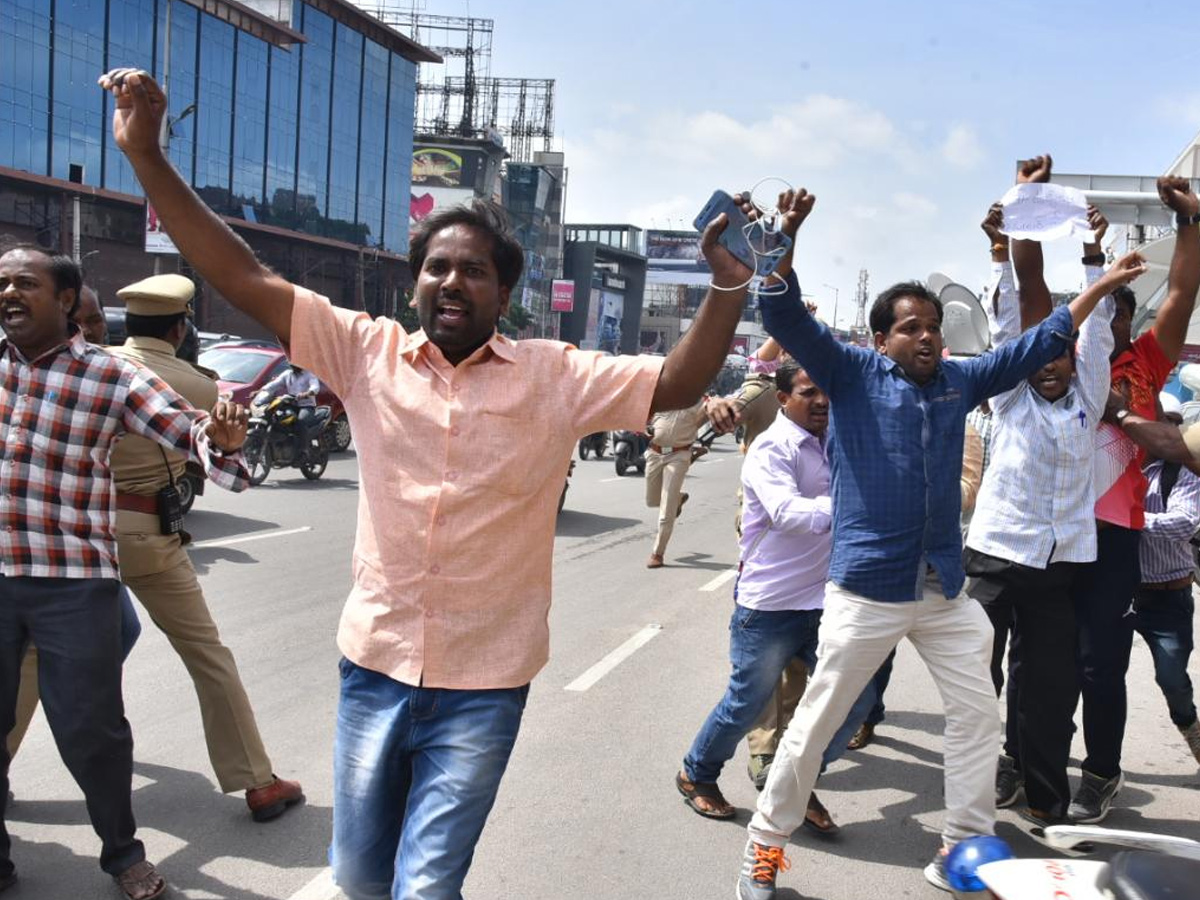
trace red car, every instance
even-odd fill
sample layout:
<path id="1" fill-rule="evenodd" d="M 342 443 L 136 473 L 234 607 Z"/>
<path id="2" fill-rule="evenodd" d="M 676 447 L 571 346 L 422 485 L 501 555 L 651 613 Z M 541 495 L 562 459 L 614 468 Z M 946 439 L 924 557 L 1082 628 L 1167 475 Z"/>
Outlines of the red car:
<path id="1" fill-rule="evenodd" d="M 253 343 L 224 343 L 211 346 L 199 354 L 198 364 L 218 373 L 218 387 L 221 392 L 228 392 L 235 402 L 249 406 L 254 396 L 271 380 L 288 367 L 288 359 L 279 347 Z M 330 448 L 337 453 L 346 450 L 351 442 L 350 426 L 342 402 L 322 381 L 317 403 L 330 406 Z"/>

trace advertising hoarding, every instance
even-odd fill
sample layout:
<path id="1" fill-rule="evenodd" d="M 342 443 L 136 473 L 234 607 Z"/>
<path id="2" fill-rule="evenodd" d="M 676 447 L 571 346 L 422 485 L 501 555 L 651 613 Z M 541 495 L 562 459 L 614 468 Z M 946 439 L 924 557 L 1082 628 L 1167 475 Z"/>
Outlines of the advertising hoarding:
<path id="1" fill-rule="evenodd" d="M 552 312 L 574 312 L 574 280 L 554 280 L 552 283 L 550 308 Z"/>

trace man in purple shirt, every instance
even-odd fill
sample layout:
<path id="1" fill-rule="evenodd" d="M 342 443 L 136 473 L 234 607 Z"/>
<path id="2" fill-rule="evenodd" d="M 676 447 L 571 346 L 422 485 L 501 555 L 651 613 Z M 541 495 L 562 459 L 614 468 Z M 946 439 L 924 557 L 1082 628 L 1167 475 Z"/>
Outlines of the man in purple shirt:
<path id="1" fill-rule="evenodd" d="M 744 494 L 739 574 L 734 593 L 736 603 L 730 626 L 730 655 L 732 670 L 727 690 L 694 739 L 675 783 L 695 812 L 710 818 L 726 819 L 735 816 L 735 809 L 725 800 L 716 782 L 721 770 L 770 699 L 784 669 L 794 657 L 800 657 L 811 670 L 815 665 L 831 544 L 830 470 L 824 447 L 829 417 L 829 400 L 800 367 L 787 362 L 774 373 L 781 409 L 772 425 L 755 441 L 747 454 L 741 475 Z M 874 687 L 869 683 L 824 753 L 824 765 L 838 758 L 874 701 Z M 804 825 L 826 835 L 838 829 L 813 792 L 809 798 Z"/>

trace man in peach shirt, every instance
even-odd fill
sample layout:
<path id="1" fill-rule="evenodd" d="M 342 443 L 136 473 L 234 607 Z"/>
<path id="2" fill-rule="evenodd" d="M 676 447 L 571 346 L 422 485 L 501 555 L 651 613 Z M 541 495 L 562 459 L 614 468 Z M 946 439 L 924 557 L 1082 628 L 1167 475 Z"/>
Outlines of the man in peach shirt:
<path id="1" fill-rule="evenodd" d="M 335 749 L 334 835 L 330 854 L 336 881 L 351 900 L 457 899 L 516 737 L 530 682 L 547 660 L 552 546 L 557 501 L 576 440 L 589 432 L 643 427 L 651 413 L 693 405 L 723 363 L 740 315 L 750 272 L 716 242 L 727 221 L 720 217 L 703 235 L 703 249 L 712 268 L 714 287 L 688 333 L 668 357 L 610 357 L 550 341 L 510 341 L 495 331 L 523 267 L 523 253 L 496 206 L 479 201 L 430 216 L 412 237 L 409 251 L 422 330 L 408 336 L 397 322 L 344 309 L 275 275 L 201 202 L 166 160 L 157 142 L 166 98 L 145 72 L 114 70 L 99 80 L 115 96 L 114 135 L 183 256 L 218 292 L 281 338 L 296 363 L 314 372 L 343 398 L 355 433 L 361 485 L 352 587 L 338 634 L 342 677 Z"/>

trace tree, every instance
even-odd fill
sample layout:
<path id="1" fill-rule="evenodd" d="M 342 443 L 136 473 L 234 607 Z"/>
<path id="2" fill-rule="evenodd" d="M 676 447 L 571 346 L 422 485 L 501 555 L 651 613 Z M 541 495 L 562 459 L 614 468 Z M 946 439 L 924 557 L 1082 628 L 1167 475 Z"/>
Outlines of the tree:
<path id="1" fill-rule="evenodd" d="M 512 304 L 509 309 L 508 314 L 501 319 L 498 327 L 501 333 L 509 337 L 514 337 L 533 323 L 533 316 L 527 308 L 520 304 Z"/>

